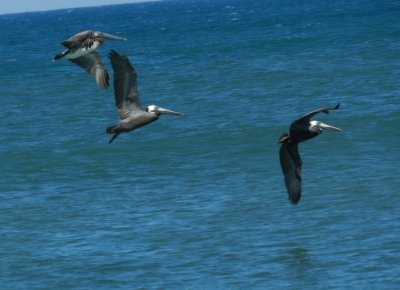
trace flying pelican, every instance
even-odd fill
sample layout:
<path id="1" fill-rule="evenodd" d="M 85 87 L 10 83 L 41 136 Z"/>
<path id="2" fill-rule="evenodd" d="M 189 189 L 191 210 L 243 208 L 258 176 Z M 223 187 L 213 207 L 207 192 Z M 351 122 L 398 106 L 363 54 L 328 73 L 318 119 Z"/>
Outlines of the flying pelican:
<path id="1" fill-rule="evenodd" d="M 108 39 L 121 41 L 127 39 L 111 35 L 102 32 L 90 30 L 86 30 L 75 35 L 60 43 L 67 49 L 61 53 L 56 55 L 52 60 L 58 60 L 65 57 L 87 71 L 91 75 L 95 76 L 97 85 L 102 89 L 107 89 L 109 85 L 109 77 L 107 72 L 104 67 L 99 53 L 96 49 Z"/>
<path id="2" fill-rule="evenodd" d="M 298 145 L 299 143 L 315 137 L 322 133 L 323 130 L 328 129 L 336 131 L 341 131 L 341 129 L 328 125 L 316 120 L 310 121 L 311 118 L 315 115 L 322 112 L 326 114 L 330 114 L 330 111 L 338 109 L 340 106 L 339 102 L 334 108 L 322 108 L 309 113 L 294 121 L 290 126 L 289 133 L 282 133 L 277 142 L 282 144 L 280 148 L 280 162 L 289 198 L 292 204 L 296 205 L 299 201 L 301 196 L 302 182 L 301 176 L 302 160 L 298 151 Z"/>
<path id="3" fill-rule="evenodd" d="M 109 141 L 110 144 L 120 134 L 124 132 L 128 132 L 148 124 L 157 120 L 161 114 L 178 115 L 183 115 L 182 113 L 176 112 L 153 105 L 148 106 L 145 110 L 141 109 L 140 104 L 140 100 L 137 87 L 137 74 L 134 68 L 131 64 L 126 56 L 122 56 L 115 51 L 113 49 L 109 54 L 114 73 L 114 87 L 115 101 L 121 121 L 118 125 L 109 126 L 106 130 L 106 134 L 113 134 L 113 137 Z"/>

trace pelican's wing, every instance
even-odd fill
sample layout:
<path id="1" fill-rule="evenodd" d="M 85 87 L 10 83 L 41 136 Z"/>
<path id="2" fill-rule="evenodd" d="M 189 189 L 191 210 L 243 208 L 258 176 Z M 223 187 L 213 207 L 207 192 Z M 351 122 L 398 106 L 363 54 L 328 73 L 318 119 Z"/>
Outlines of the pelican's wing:
<path id="1" fill-rule="evenodd" d="M 140 100 L 137 87 L 137 76 L 136 72 L 134 68 L 131 64 L 126 56 L 122 56 L 115 51 L 113 49 L 109 54 L 114 73 L 114 90 L 116 105 L 119 111 L 119 115 L 122 120 L 129 116 L 141 110 L 140 107 Z"/>
<path id="2" fill-rule="evenodd" d="M 302 185 L 301 174 L 302 161 L 298 151 L 298 143 L 293 144 L 286 142 L 282 144 L 280 150 L 280 162 L 282 171 L 284 175 L 285 184 L 286 186 L 289 198 L 292 204 L 296 204 L 300 201 Z"/>
<path id="3" fill-rule="evenodd" d="M 99 87 L 103 89 L 104 89 L 108 88 L 109 84 L 109 76 L 101 60 L 100 55 L 97 51 L 93 51 L 80 57 L 79 58 L 71 59 L 69 60 L 71 61 L 83 68 L 90 74 L 94 76 L 95 76 L 96 82 Z"/>
<path id="4" fill-rule="evenodd" d="M 308 124 L 311 118 L 315 115 L 322 112 L 326 114 L 329 114 L 331 110 L 336 110 L 340 107 L 340 103 L 338 103 L 335 107 L 331 108 L 321 108 L 317 110 L 311 112 L 297 119 L 291 124 L 290 129 L 294 128 L 301 125 L 302 124 Z"/>
<path id="5" fill-rule="evenodd" d="M 88 30 L 81 32 L 63 41 L 61 44 L 65 47 L 72 50 L 79 48 L 88 48 L 92 46 L 94 42 L 94 32 L 91 30 Z"/>

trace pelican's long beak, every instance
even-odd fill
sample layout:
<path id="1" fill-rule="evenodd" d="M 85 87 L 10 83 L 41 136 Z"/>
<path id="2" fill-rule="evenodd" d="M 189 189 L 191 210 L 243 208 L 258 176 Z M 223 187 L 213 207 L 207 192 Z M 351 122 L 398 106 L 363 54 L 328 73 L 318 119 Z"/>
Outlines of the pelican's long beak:
<path id="1" fill-rule="evenodd" d="M 322 129 L 329 129 L 335 131 L 342 131 L 341 129 L 327 124 L 320 122 L 321 123 L 317 125 Z"/>
<path id="2" fill-rule="evenodd" d="M 119 41 L 125 41 L 128 39 L 120 37 L 104 33 L 101 33 L 105 40 L 106 39 L 107 39 Z"/>
<path id="3" fill-rule="evenodd" d="M 156 109 L 159 114 L 175 115 L 184 115 L 184 114 L 170 110 L 160 107 L 159 107 Z"/>

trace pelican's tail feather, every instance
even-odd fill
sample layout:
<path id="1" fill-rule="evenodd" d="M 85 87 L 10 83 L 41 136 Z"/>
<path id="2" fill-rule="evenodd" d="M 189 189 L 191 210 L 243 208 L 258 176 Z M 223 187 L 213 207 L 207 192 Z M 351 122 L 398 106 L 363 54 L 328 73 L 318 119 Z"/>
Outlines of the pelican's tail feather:
<path id="1" fill-rule="evenodd" d="M 58 60 L 64 57 L 71 52 L 70 51 L 68 48 L 67 50 L 63 51 L 63 52 L 58 54 L 55 56 L 54 56 L 53 60 L 56 61 L 54 60 Z"/>
<path id="2" fill-rule="evenodd" d="M 114 140 L 115 139 L 119 136 L 120 132 L 118 132 L 118 126 L 116 125 L 112 125 L 114 126 L 110 126 L 106 128 L 106 133 L 109 134 L 114 134 L 112 138 L 109 140 L 109 144 L 111 144 Z"/>
<path id="3" fill-rule="evenodd" d="M 285 132 L 281 133 L 281 134 L 278 139 L 278 142 L 276 143 L 286 143 L 284 142 L 288 141 L 289 137 L 289 134 Z"/>
<path id="4" fill-rule="evenodd" d="M 118 125 L 117 127 L 117 125 L 113 125 L 106 128 L 106 133 L 108 134 L 112 134 L 116 133 Z"/>

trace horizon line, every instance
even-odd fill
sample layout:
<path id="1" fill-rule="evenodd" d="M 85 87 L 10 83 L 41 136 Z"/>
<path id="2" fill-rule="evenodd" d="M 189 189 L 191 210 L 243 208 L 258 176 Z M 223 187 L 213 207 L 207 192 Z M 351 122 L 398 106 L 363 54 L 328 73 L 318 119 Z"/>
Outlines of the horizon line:
<path id="1" fill-rule="evenodd" d="M 139 1 L 131 2 L 126 2 L 110 4 L 92 5 L 86 5 L 77 7 L 73 7 L 53 8 L 47 9 L 41 10 L 43 9 L 13 12 L 0 12 L 0 16 L 9 15 L 23 14 L 30 13 L 37 13 L 53 11 L 64 10 L 73 10 L 83 8 L 92 8 L 96 7 L 113 6 L 123 5 L 130 4 L 141 4 L 151 2 L 160 2 L 164 0 L 137 0 Z"/>

